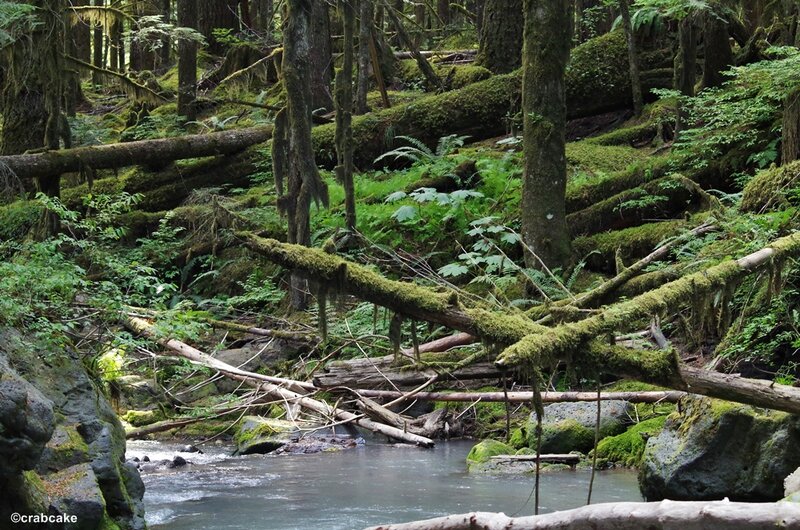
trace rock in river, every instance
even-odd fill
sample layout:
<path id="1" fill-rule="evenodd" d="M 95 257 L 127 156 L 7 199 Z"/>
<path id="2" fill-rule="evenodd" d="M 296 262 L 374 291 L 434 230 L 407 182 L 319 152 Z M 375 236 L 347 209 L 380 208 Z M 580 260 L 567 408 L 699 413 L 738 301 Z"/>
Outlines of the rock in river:
<path id="1" fill-rule="evenodd" d="M 707 398 L 692 398 L 686 402 L 682 413 L 675 413 L 668 418 L 660 435 L 648 439 L 640 469 L 639 480 L 642 492 L 649 502 L 667 498 L 677 500 L 712 500 L 727 497 L 735 501 L 775 501 L 784 497 L 784 479 L 800 466 L 800 418 L 784 413 L 764 410 Z"/>
<path id="2" fill-rule="evenodd" d="M 542 453 L 568 453 L 575 451 L 586 453 L 591 450 L 594 444 L 597 407 L 596 403 L 588 402 L 575 402 L 573 403 L 555 403 L 545 406 L 542 428 Z M 627 425 L 631 424 L 632 405 L 626 401 L 613 400 L 601 402 L 600 438 L 617 435 L 625 431 Z M 535 428 L 536 422 L 535 415 L 531 414 L 527 428 L 529 448 L 536 448 Z"/>

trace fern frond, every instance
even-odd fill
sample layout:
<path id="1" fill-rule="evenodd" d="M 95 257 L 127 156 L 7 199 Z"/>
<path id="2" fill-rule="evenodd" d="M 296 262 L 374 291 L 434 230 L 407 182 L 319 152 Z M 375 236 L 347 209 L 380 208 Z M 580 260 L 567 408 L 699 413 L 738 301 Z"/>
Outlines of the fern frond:
<path id="1" fill-rule="evenodd" d="M 431 158 L 435 158 L 435 153 L 423 142 L 413 137 L 403 135 L 399 135 L 394 138 L 404 140 L 419 150 L 427 155 Z"/>

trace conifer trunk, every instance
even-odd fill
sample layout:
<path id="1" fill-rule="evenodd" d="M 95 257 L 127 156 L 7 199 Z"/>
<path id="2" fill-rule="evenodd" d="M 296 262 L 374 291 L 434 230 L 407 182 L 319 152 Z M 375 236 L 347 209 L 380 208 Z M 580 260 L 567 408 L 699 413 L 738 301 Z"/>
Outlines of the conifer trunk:
<path id="1" fill-rule="evenodd" d="M 631 79 L 632 98 L 635 117 L 641 115 L 643 108 L 643 98 L 637 49 L 635 35 L 633 31 L 629 6 L 629 0 L 620 0 L 620 13 L 627 42 L 629 61 L 629 67 Z"/>
<path id="2" fill-rule="evenodd" d="M 103 42 L 104 42 L 102 26 L 98 25 L 93 26 L 92 35 L 92 63 L 94 66 L 103 69 L 105 66 L 103 51 Z M 101 85 L 99 70 L 92 73 L 92 83 L 95 85 Z M 104 0 L 94 0 L 93 5 L 101 8 L 104 4 Z"/>
<path id="3" fill-rule="evenodd" d="M 343 23 L 343 49 L 342 66 L 336 76 L 335 96 L 336 110 L 336 141 L 337 161 L 336 174 L 345 191 L 345 220 L 347 229 L 354 232 L 356 228 L 356 210 L 353 177 L 353 136 L 351 123 L 353 108 L 353 65 L 355 22 L 355 9 L 352 3 L 355 0 L 338 0 Z"/>
<path id="4" fill-rule="evenodd" d="M 733 59 L 729 39 L 728 23 L 719 14 L 709 11 L 704 16 L 704 43 L 705 47 L 703 75 L 703 88 L 710 88 L 720 86 L 725 80 L 723 73 L 728 70 L 733 63 Z"/>
<path id="5" fill-rule="evenodd" d="M 178 116 L 185 116 L 188 121 L 196 120 L 196 109 L 195 104 L 197 80 L 197 44 L 192 40 L 181 39 L 178 43 Z M 197 29 L 197 3 L 193 0 L 178 0 L 177 10 L 178 20 L 178 26 Z"/>
<path id="6" fill-rule="evenodd" d="M 522 56 L 523 30 L 524 22 L 522 0 L 486 0 L 479 38 L 479 48 L 475 64 L 485 67 L 495 73 L 508 73 L 520 67 Z"/>
<path id="7" fill-rule="evenodd" d="M 781 163 L 784 164 L 800 159 L 800 90 L 796 90 L 787 96 L 784 101 L 784 109 L 782 129 L 782 150 Z"/>
<path id="8" fill-rule="evenodd" d="M 332 77 L 333 67 L 330 20 L 327 0 L 313 0 L 312 5 L 310 44 L 311 46 L 309 55 L 311 67 L 310 71 L 311 95 L 311 110 L 324 109 L 330 111 L 333 107 L 333 99 L 330 88 Z"/>
<path id="9" fill-rule="evenodd" d="M 525 29 L 524 34 L 522 106 L 524 119 L 524 154 L 525 162 L 521 218 L 523 239 L 529 249 L 526 253 L 526 263 L 532 267 L 542 267 L 534 254 L 548 267 L 566 266 L 571 257 L 571 247 L 565 219 L 566 168 L 565 145 L 566 112 L 565 93 L 565 73 L 570 51 L 572 18 L 572 0 L 525 0 Z"/>
<path id="10" fill-rule="evenodd" d="M 360 115 L 368 112 L 367 99 L 367 94 L 369 89 L 370 55 L 369 49 L 373 22 L 373 5 L 371 0 L 360 0 L 359 7 L 359 28 L 358 51 L 358 71 L 357 90 L 355 106 L 355 114 Z"/>
<path id="11" fill-rule="evenodd" d="M 675 59 L 674 71 L 675 77 L 674 81 L 675 89 L 685 96 L 693 96 L 696 79 L 696 36 L 694 24 L 692 17 L 688 16 L 680 21 L 678 34 L 679 46 Z M 676 130 L 675 128 L 676 136 L 686 125 L 687 116 L 684 107 L 679 103 L 677 109 Z"/>

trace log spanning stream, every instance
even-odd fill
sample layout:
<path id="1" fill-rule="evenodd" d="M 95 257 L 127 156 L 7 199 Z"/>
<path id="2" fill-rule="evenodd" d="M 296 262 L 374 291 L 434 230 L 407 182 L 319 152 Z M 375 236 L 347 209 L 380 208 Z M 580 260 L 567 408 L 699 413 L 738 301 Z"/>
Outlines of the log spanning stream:
<path id="1" fill-rule="evenodd" d="M 176 469 L 158 467 L 142 469 L 146 490 L 147 521 L 151 529 L 252 529 L 275 530 L 304 529 L 349 530 L 387 522 L 401 522 L 475 510 L 504 512 L 508 514 L 529 515 L 533 513 L 533 501 L 529 499 L 533 486 L 533 476 L 491 476 L 467 473 L 465 458 L 474 441 L 441 442 L 432 450 L 386 445 L 370 440 L 365 446 L 340 452 L 299 455 L 229 457 L 229 447 L 208 447 L 204 455 L 178 453 L 179 445 L 142 441 L 128 442 L 128 458 L 148 455 L 151 460 L 170 459 L 179 454 L 192 464 Z M 542 474 L 542 513 L 585 505 L 589 478 L 589 471 L 562 471 Z M 604 471 L 597 475 L 592 502 L 641 501 L 635 473 L 630 471 Z"/>

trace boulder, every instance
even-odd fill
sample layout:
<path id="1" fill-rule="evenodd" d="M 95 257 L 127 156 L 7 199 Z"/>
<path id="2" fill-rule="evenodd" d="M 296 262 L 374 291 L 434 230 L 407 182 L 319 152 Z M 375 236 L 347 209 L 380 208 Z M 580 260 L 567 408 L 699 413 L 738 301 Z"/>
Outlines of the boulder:
<path id="1" fill-rule="evenodd" d="M 594 447 L 597 404 L 590 402 L 577 402 L 573 403 L 555 403 L 544 406 L 541 453 L 569 453 L 575 451 L 586 453 Z M 602 401 L 600 423 L 600 439 L 625 432 L 626 427 L 632 423 L 633 406 L 625 400 Z M 536 421 L 535 414 L 531 414 L 527 427 L 529 448 L 536 448 Z"/>
<path id="2" fill-rule="evenodd" d="M 131 374 L 122 376 L 114 379 L 120 393 L 119 406 L 120 410 L 146 410 L 155 407 L 159 399 L 160 395 L 152 380 L 136 375 Z"/>
<path id="3" fill-rule="evenodd" d="M 490 439 L 486 439 L 473 446 L 466 458 L 466 462 L 470 471 L 483 471 L 486 466 L 491 460 L 492 456 L 507 455 L 514 455 L 516 451 L 509 445 L 499 441 Z"/>
<path id="4" fill-rule="evenodd" d="M 798 468 L 784 480 L 784 495 L 788 498 L 796 499 L 800 500 L 800 468 Z"/>
<path id="5" fill-rule="evenodd" d="M 649 502 L 667 498 L 677 500 L 713 500 L 727 497 L 734 501 L 775 501 L 784 497 L 784 479 L 800 466 L 800 418 L 782 412 L 770 412 L 732 403 L 704 398 L 694 398 L 686 401 L 682 413 L 675 413 L 669 416 L 660 434 L 648 440 L 640 467 L 639 481 L 642 493 Z"/>
<path id="6" fill-rule="evenodd" d="M 234 454 L 243 455 L 256 453 L 263 454 L 274 451 L 297 438 L 298 429 L 295 424 L 289 421 L 253 416 L 245 416 L 239 423 L 234 438 L 236 449 Z"/>
<path id="7" fill-rule="evenodd" d="M 54 429 L 53 403 L 32 385 L 17 375 L 6 363 L 2 361 L 0 368 L 2 375 L 0 379 L 0 476 L 10 476 L 35 467 Z"/>
<path id="8" fill-rule="evenodd" d="M 45 480 L 45 488 L 56 500 L 51 506 L 51 511 L 57 514 L 65 514 L 77 516 L 77 523 L 69 526 L 70 530 L 92 530 L 100 527 L 105 515 L 106 506 L 95 475 L 89 463 L 82 463 L 47 476 Z"/>

